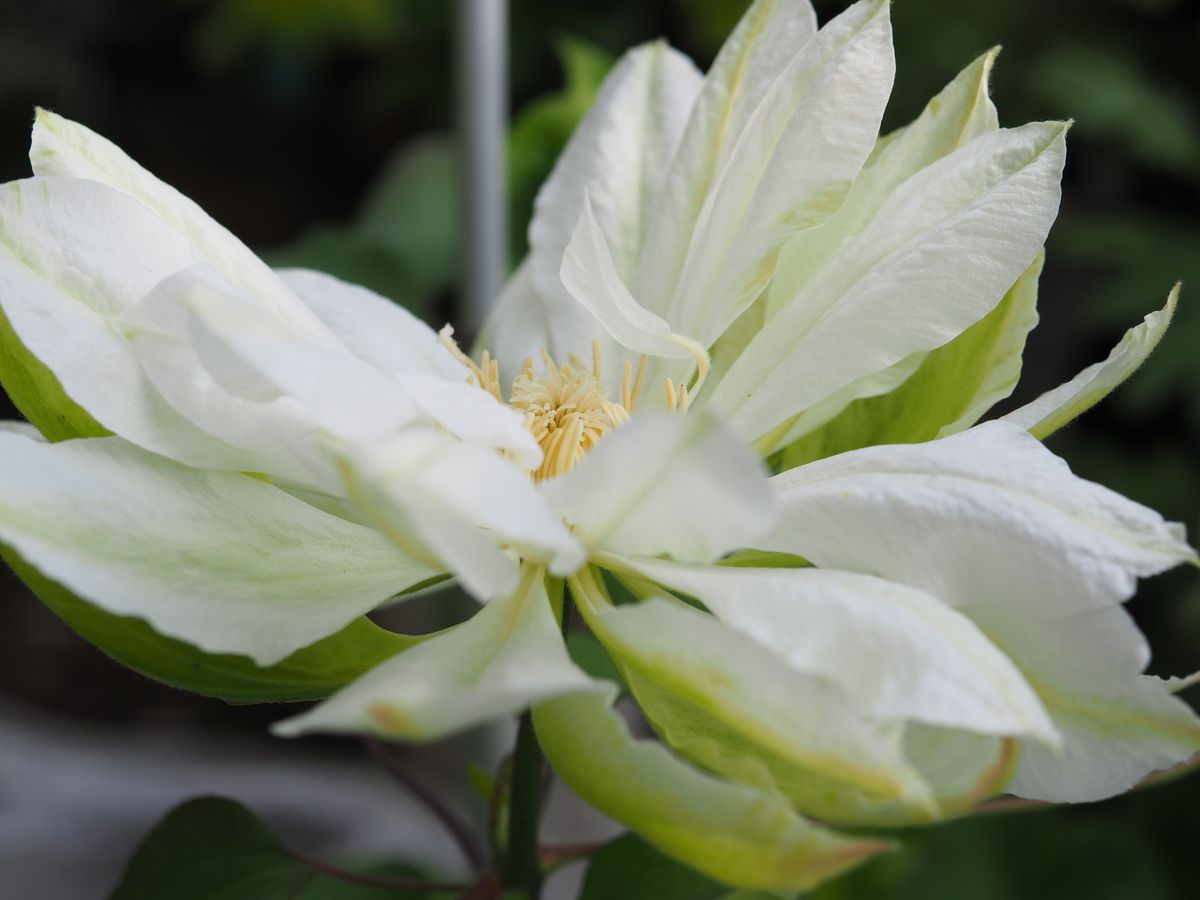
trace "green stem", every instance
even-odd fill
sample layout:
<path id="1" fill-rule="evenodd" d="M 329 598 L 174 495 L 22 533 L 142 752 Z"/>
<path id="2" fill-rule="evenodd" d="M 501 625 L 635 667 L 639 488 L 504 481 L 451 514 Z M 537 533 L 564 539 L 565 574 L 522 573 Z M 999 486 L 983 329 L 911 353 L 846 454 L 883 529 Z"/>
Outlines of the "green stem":
<path id="1" fill-rule="evenodd" d="M 508 843 L 504 867 L 505 887 L 520 889 L 532 900 L 539 898 L 542 876 L 538 848 L 538 824 L 540 809 L 541 777 L 544 764 L 544 758 L 535 734 L 530 713 L 521 716 L 513 758 L 509 806 Z"/>

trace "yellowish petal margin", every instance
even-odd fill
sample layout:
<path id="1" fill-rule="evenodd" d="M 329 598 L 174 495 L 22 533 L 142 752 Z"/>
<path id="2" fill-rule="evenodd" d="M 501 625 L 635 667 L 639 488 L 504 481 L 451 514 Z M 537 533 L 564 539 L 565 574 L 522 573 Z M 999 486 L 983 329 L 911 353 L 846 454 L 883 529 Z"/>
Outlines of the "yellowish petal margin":
<path id="1" fill-rule="evenodd" d="M 583 693 L 564 696 L 533 707 L 533 718 L 539 742 L 558 775 L 594 808 L 629 826 L 664 853 L 722 881 L 738 887 L 766 890 L 806 890 L 892 847 L 891 843 L 871 838 L 855 838 L 812 824 L 795 813 L 780 795 L 717 779 L 681 760 L 656 741 L 634 739 L 620 715 L 611 708 L 613 696 Z"/>

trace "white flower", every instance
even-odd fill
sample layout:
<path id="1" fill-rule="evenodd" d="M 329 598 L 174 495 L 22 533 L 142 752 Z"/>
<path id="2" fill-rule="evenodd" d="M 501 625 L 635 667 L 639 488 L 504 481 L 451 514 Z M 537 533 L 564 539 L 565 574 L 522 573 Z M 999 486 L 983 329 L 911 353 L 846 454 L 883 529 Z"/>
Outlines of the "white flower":
<path id="1" fill-rule="evenodd" d="M 487 604 L 467 623 L 417 642 L 277 731 L 365 731 L 422 741 L 529 707 L 552 765 L 579 793 L 668 852 L 736 886 L 803 889 L 875 853 L 884 845 L 808 823 L 919 823 L 958 813 L 1002 790 L 1055 802 L 1105 798 L 1200 749 L 1200 721 L 1145 670 L 1146 643 L 1122 608 L 1139 578 L 1196 558 L 1177 525 L 1072 473 L 1036 440 L 1101 398 L 1142 362 L 1168 323 L 1175 295 L 1100 365 L 1001 422 L 974 425 L 1015 383 L 1025 336 L 1033 324 L 1042 245 L 1057 211 L 1066 124 L 1000 128 L 985 87 L 994 52 L 969 65 L 907 129 L 877 137 L 894 70 L 887 2 L 863 0 L 818 31 L 808 0 L 758 0 L 705 76 L 662 43 L 635 49 L 617 65 L 538 198 L 529 257 L 506 288 L 475 360 L 384 299 L 316 272 L 272 272 L 195 206 L 87 129 L 43 112 L 34 127 L 33 179 L 0 187 L 0 299 L 9 325 L 0 377 L 29 418 L 55 445 L 16 429 L 0 434 L 0 537 L 36 568 L 103 610 L 136 617 L 212 653 L 241 653 L 268 667 L 350 623 L 378 604 L 447 572 Z M 666 746 L 634 739 L 610 707 L 615 692 L 573 666 L 560 636 L 563 582 Z M 641 603 L 613 604 L 608 585 L 620 582 Z"/>

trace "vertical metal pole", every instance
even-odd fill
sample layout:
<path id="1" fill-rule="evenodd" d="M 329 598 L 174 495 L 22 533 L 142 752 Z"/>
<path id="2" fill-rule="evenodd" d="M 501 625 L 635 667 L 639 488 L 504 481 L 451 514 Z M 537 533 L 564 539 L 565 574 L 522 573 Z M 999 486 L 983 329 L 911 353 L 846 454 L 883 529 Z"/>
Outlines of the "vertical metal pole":
<path id="1" fill-rule="evenodd" d="M 499 290 L 507 269 L 507 218 L 505 152 L 508 93 L 507 74 L 507 0 L 458 0 L 458 120 L 461 184 L 462 286 L 456 320 L 465 336 L 475 336 Z"/>

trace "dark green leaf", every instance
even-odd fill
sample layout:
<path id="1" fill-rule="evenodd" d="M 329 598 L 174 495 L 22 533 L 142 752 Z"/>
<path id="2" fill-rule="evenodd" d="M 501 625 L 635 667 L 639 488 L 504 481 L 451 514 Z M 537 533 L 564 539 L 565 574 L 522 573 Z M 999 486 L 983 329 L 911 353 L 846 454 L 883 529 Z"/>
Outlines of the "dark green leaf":
<path id="1" fill-rule="evenodd" d="M 233 800 L 216 797 L 191 799 L 170 812 L 147 836 L 133 856 L 109 900 L 452 900 L 452 893 L 403 890 L 358 884 L 318 872 L 306 861 L 289 853 L 255 814 Z M 408 864 L 392 863 L 356 870 L 383 879 L 418 881 L 428 880 L 424 873 Z"/>
<path id="2" fill-rule="evenodd" d="M 595 855 L 587 871 L 580 900 L 714 900 L 729 894 L 729 888 L 664 856 L 636 835 L 628 834 L 610 843 Z"/>
<path id="3" fill-rule="evenodd" d="M 247 657 L 229 654 L 210 654 L 180 640 L 161 635 L 141 619 L 112 614 L 86 602 L 40 573 L 7 547 L 0 547 L 0 553 L 31 590 L 76 632 L 121 663 L 149 677 L 176 687 L 237 703 L 322 699 L 379 663 L 417 643 L 421 638 L 388 632 L 362 617 L 337 633 L 300 650 L 273 666 L 260 667 Z"/>
<path id="4" fill-rule="evenodd" d="M 289 900 L 297 900 L 315 876 L 310 868 L 290 856 L 255 815 L 232 800 L 209 797 L 191 800 L 174 809 L 151 831 L 133 856 L 109 900 Z"/>
<path id="5" fill-rule="evenodd" d="M 459 893 L 414 891 L 409 891 L 360 885 L 322 875 L 318 875 L 296 900 L 455 900 Z M 382 878 L 416 881 L 428 880 L 427 875 L 415 867 L 404 863 L 393 863 L 354 869 L 354 871 Z"/>

